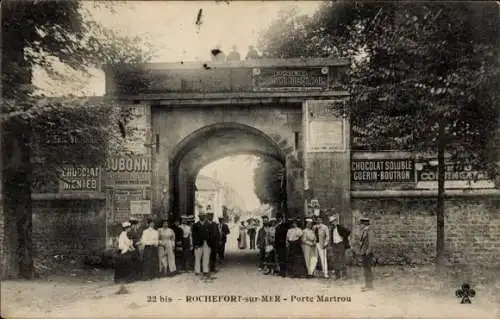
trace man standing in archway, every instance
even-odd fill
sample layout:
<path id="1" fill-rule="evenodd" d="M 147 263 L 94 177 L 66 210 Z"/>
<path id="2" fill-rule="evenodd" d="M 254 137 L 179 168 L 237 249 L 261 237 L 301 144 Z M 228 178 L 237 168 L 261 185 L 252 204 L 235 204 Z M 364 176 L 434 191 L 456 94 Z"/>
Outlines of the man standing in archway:
<path id="1" fill-rule="evenodd" d="M 219 243 L 218 250 L 219 260 L 222 262 L 224 260 L 225 252 L 225 248 L 227 241 L 227 237 L 230 232 L 228 225 L 225 222 L 225 218 L 223 217 L 219 217 L 218 231 L 220 240 Z"/>
<path id="2" fill-rule="evenodd" d="M 220 235 L 218 225 L 218 223 L 213 220 L 214 216 L 214 213 L 210 210 L 208 210 L 207 215 L 206 213 L 209 226 L 210 248 L 211 246 L 210 259 L 210 272 L 215 273 L 217 272 L 216 266 L 217 258 L 217 248 L 219 247 L 220 241 Z"/>
<path id="3" fill-rule="evenodd" d="M 211 249 L 210 232 L 210 225 L 208 221 L 204 212 L 200 212 L 198 216 L 199 216 L 199 221 L 194 224 L 192 228 L 192 235 L 195 257 L 195 275 L 200 275 L 203 271 L 203 276 L 207 278 L 210 277 L 210 270 L 209 265 Z"/>
<path id="4" fill-rule="evenodd" d="M 275 232 L 275 248 L 279 265 L 279 269 L 280 276 L 285 277 L 287 272 L 287 256 L 286 237 L 288 229 L 287 225 L 284 221 L 282 215 L 277 215 L 276 220 L 277 220 L 277 224 Z"/>
<path id="5" fill-rule="evenodd" d="M 269 224 L 269 220 L 268 216 L 262 216 L 262 227 L 259 229 L 257 237 L 257 246 L 259 250 L 259 271 L 261 271 L 264 267 L 265 257 L 266 239 L 266 235 L 268 231 Z"/>

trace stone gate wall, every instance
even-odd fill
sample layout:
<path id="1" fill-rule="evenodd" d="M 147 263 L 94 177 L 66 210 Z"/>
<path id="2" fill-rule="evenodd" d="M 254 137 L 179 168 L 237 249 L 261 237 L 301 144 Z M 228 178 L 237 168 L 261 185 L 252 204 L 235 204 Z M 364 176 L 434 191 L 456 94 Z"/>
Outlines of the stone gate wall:
<path id="1" fill-rule="evenodd" d="M 375 235 L 375 254 L 379 264 L 427 264 L 433 262 L 436 254 L 436 200 L 428 198 L 401 198 L 383 199 L 379 198 L 365 199 L 352 199 L 353 218 L 354 224 L 353 243 L 359 242 L 360 228 L 356 223 L 362 216 L 371 218 L 371 225 Z M 500 267 L 500 199 L 477 197 L 470 198 L 462 197 L 448 198 L 445 202 L 445 254 L 448 262 L 455 264 L 472 264 L 493 267 Z"/>

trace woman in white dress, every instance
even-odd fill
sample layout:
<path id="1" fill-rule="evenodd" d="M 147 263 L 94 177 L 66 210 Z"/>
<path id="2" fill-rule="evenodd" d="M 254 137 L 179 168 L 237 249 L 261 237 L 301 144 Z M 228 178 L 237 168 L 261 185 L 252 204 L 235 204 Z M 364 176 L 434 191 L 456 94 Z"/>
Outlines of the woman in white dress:
<path id="1" fill-rule="evenodd" d="M 246 249 L 247 247 L 247 228 L 244 221 L 241 221 L 241 225 L 239 227 L 238 247 L 240 249 Z"/>

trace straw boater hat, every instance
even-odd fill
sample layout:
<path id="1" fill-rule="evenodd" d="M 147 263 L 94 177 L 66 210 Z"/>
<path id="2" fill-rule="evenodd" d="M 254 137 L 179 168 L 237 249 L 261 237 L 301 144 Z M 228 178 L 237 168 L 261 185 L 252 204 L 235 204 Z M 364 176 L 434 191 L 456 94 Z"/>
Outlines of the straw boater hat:
<path id="1" fill-rule="evenodd" d="M 337 215 L 333 215 L 329 217 L 329 221 L 331 222 L 336 221 L 338 220 L 338 216 Z"/>
<path id="2" fill-rule="evenodd" d="M 305 221 L 307 223 L 312 223 L 313 221 L 313 219 L 311 218 L 306 218 Z"/>
<path id="3" fill-rule="evenodd" d="M 124 222 L 121 224 L 123 228 L 127 228 L 131 226 L 131 223 L 129 222 Z"/>
<path id="4" fill-rule="evenodd" d="M 139 222 L 139 220 L 134 217 L 130 217 L 129 222 L 131 224 L 138 224 Z"/>
<path id="5" fill-rule="evenodd" d="M 361 217 L 360 220 L 360 222 L 368 222 L 369 224 L 370 220 L 370 219 L 366 217 Z"/>

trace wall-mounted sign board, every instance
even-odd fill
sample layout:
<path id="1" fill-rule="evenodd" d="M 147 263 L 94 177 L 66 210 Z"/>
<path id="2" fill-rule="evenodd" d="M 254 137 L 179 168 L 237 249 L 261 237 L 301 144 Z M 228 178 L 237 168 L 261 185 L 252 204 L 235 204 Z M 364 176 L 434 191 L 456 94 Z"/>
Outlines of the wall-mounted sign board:
<path id="1" fill-rule="evenodd" d="M 351 181 L 358 183 L 383 182 L 415 182 L 415 164 L 413 159 L 384 159 L 386 160 L 378 159 L 353 159 L 351 162 Z"/>
<path id="2" fill-rule="evenodd" d="M 445 188 L 449 189 L 484 188 L 482 189 L 495 188 L 495 182 L 491 179 L 486 171 L 477 169 L 470 165 L 455 164 L 449 162 L 445 164 Z M 438 189 L 438 169 L 437 165 L 431 165 L 428 160 L 425 162 L 417 162 L 416 167 L 416 189 Z"/>
<path id="3" fill-rule="evenodd" d="M 304 120 L 305 140 L 306 152 L 341 152 L 345 151 L 347 143 L 347 120 L 342 116 L 345 103 L 343 100 L 309 100 L 304 103 Z"/>
<path id="4" fill-rule="evenodd" d="M 253 78 L 254 90 L 293 90 L 320 90 L 328 88 L 328 67 L 293 68 L 278 68 L 280 67 L 270 68 L 253 68 Z"/>

